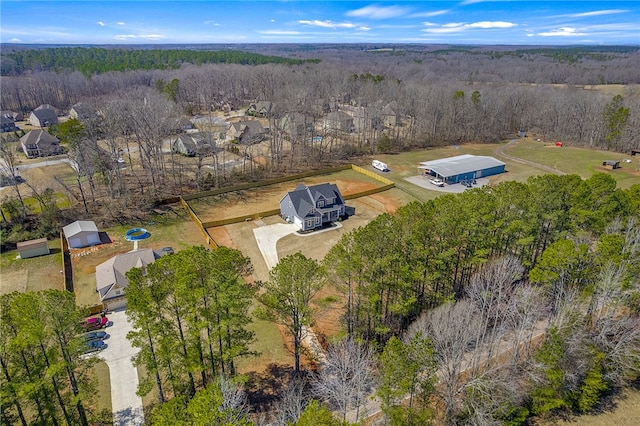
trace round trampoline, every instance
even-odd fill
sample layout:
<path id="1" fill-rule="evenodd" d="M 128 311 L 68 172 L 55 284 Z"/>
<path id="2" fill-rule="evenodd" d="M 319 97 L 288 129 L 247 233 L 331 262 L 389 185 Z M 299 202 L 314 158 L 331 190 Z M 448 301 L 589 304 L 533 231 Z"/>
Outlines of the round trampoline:
<path id="1" fill-rule="evenodd" d="M 128 231 L 127 231 L 125 235 L 125 239 L 128 241 L 138 241 L 146 239 L 150 237 L 150 233 L 144 228 L 135 228 Z"/>

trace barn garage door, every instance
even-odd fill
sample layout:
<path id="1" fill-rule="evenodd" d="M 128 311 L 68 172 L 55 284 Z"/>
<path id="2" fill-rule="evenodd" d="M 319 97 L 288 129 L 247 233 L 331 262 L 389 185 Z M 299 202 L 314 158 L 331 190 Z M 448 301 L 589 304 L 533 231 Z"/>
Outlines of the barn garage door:
<path id="1" fill-rule="evenodd" d="M 99 234 L 95 233 L 97 234 L 89 234 L 87 237 L 88 246 L 89 245 L 95 245 L 100 243 L 100 239 Z"/>
<path id="2" fill-rule="evenodd" d="M 78 248 L 82 246 L 82 242 L 81 238 L 77 237 L 76 237 L 68 240 L 69 246 L 72 248 Z"/>

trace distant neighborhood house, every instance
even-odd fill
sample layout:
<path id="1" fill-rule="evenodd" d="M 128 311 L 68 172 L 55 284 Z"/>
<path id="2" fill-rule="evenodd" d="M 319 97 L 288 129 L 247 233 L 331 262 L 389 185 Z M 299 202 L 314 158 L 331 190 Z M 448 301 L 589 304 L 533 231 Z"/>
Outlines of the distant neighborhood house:
<path id="1" fill-rule="evenodd" d="M 466 154 L 457 156 L 422 162 L 418 167 L 420 174 L 431 176 L 438 178 L 448 184 L 485 177 L 505 172 L 505 163 L 492 157 L 484 156 L 477 156 Z"/>
<path id="2" fill-rule="evenodd" d="M 345 205 L 343 197 L 336 184 L 324 183 L 323 184 L 315 185 L 308 187 L 302 184 L 298 185 L 294 190 L 287 193 L 280 201 L 280 213 L 282 218 L 288 222 L 298 225 L 302 231 L 312 230 L 333 222 L 337 221 L 340 217 L 345 215 Z"/>
<path id="3" fill-rule="evenodd" d="M 70 248 L 81 248 L 101 244 L 101 241 L 98 229 L 93 221 L 77 221 L 63 227 L 63 232 Z"/>
<path id="4" fill-rule="evenodd" d="M 193 134 L 179 134 L 177 137 L 172 146 L 173 152 L 192 157 L 198 154 L 203 154 L 205 155 L 211 152 L 212 148 L 210 144 L 204 141 L 200 136 Z"/>
<path id="5" fill-rule="evenodd" d="M 29 117 L 29 122 L 32 126 L 39 127 L 46 127 L 58 123 L 57 111 L 56 108 L 48 104 L 44 104 L 32 111 Z"/>
<path id="6" fill-rule="evenodd" d="M 96 109 L 92 106 L 85 103 L 79 102 L 72 106 L 69 112 L 69 117 L 72 118 L 77 119 L 81 121 L 89 119 L 95 117 L 97 113 Z"/>
<path id="7" fill-rule="evenodd" d="M 238 143 L 246 145 L 254 144 L 260 142 L 264 137 L 266 131 L 262 125 L 258 120 L 245 120 L 231 124 L 227 133 L 227 137 L 232 140 L 237 140 Z"/>
<path id="8" fill-rule="evenodd" d="M 102 263 L 96 266 L 96 290 L 99 296 L 101 302 L 116 298 L 122 298 L 124 295 L 124 290 L 128 285 L 127 272 L 134 268 L 141 268 L 146 274 L 146 267 L 155 261 L 156 255 L 152 249 L 148 248 L 146 249 L 140 249 L 117 255 Z M 115 309 L 115 306 L 109 304 L 109 309 Z"/>
<path id="9" fill-rule="evenodd" d="M 268 101 L 259 101 L 251 104 L 250 105 L 247 110 L 247 114 L 257 116 L 263 117 L 267 117 L 271 113 L 272 107 L 272 102 Z"/>
<path id="10" fill-rule="evenodd" d="M 21 146 L 23 151 L 28 158 L 42 157 L 61 154 L 64 151 L 58 139 L 44 130 L 40 129 L 33 130 L 24 135 L 20 140 Z"/>
<path id="11" fill-rule="evenodd" d="M 2 111 L 0 114 L 0 132 L 12 132 L 18 130 L 18 128 L 15 123 L 16 119 L 16 114 L 11 111 Z"/>

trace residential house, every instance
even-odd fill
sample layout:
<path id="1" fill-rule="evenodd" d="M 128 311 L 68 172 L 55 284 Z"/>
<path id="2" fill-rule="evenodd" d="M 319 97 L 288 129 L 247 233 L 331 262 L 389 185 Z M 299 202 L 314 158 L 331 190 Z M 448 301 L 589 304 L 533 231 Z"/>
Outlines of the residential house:
<path id="1" fill-rule="evenodd" d="M 176 140 L 173 143 L 172 148 L 173 152 L 179 153 L 185 156 L 196 156 L 197 154 L 206 155 L 212 152 L 212 145 L 203 140 L 201 136 L 197 136 L 194 134 L 182 134 L 177 136 Z"/>
<path id="2" fill-rule="evenodd" d="M 57 111 L 56 108 L 48 104 L 43 104 L 32 111 L 29 118 L 29 122 L 32 126 L 39 127 L 46 127 L 58 123 Z"/>
<path id="3" fill-rule="evenodd" d="M 321 125 L 324 130 L 331 130 L 343 132 L 347 133 L 351 133 L 355 131 L 355 127 L 353 117 L 343 111 L 335 111 L 327 114 L 323 119 Z"/>
<path id="4" fill-rule="evenodd" d="M 63 227 L 63 232 L 70 248 L 81 248 L 101 244 L 101 241 L 98 229 L 93 221 L 77 221 Z"/>
<path id="5" fill-rule="evenodd" d="M 146 274 L 146 267 L 155 261 L 156 255 L 152 249 L 148 248 L 144 249 L 140 249 L 117 255 L 102 263 L 96 266 L 96 290 L 99 296 L 100 302 L 105 303 L 111 299 L 120 299 L 120 305 L 125 304 L 124 300 L 125 290 L 128 285 L 127 272 L 134 268 L 141 268 Z M 113 309 L 117 308 L 113 304 L 109 304 L 109 309 Z"/>
<path id="6" fill-rule="evenodd" d="M 0 117 L 0 131 L 3 132 L 11 132 L 19 130 L 17 129 L 19 128 L 15 125 L 15 121 L 12 115 L 6 115 L 3 113 Z"/>
<path id="7" fill-rule="evenodd" d="M 336 221 L 341 217 L 345 215 L 345 205 L 344 200 L 336 184 L 324 183 L 323 184 L 315 185 L 308 187 L 302 184 L 298 185 L 294 190 L 287 193 L 280 201 L 280 214 L 282 218 L 288 222 L 294 223 L 299 226 L 302 231 L 315 229 Z"/>
<path id="8" fill-rule="evenodd" d="M 279 122 L 279 128 L 291 137 L 295 137 L 307 135 L 313 133 L 313 122 L 311 118 L 297 112 L 291 112 L 282 117 Z"/>
<path id="9" fill-rule="evenodd" d="M 72 106 L 69 112 L 69 117 L 72 118 L 77 119 L 81 121 L 90 119 L 96 117 L 97 113 L 96 109 L 92 106 L 85 103 L 79 102 Z"/>
<path id="10" fill-rule="evenodd" d="M 260 142 L 264 137 L 266 131 L 262 125 L 258 120 L 245 120 L 236 123 L 232 123 L 227 132 L 227 138 L 231 140 L 237 140 L 239 144 L 249 145 Z"/>
<path id="11" fill-rule="evenodd" d="M 0 111 L 0 115 L 6 116 L 11 118 L 16 122 L 23 121 L 24 117 L 22 113 L 8 110 Z"/>
<path id="12" fill-rule="evenodd" d="M 39 129 L 37 130 L 33 130 L 24 135 L 20 140 L 23 151 L 28 158 L 43 157 L 53 155 L 57 155 L 63 153 L 64 151 L 58 139 L 44 130 Z"/>
<path id="13" fill-rule="evenodd" d="M 17 248 L 19 255 L 21 259 L 25 259 L 43 255 L 46 255 L 50 253 L 48 242 L 46 238 L 39 238 L 41 239 L 36 239 L 17 243 Z"/>
<path id="14" fill-rule="evenodd" d="M 382 121 L 384 126 L 389 127 L 393 127 L 401 125 L 401 117 L 398 111 L 397 101 L 392 101 L 382 107 L 380 114 Z"/>
<path id="15" fill-rule="evenodd" d="M 273 106 L 272 102 L 268 101 L 261 101 L 255 102 L 250 104 L 247 111 L 247 114 L 250 115 L 262 117 L 268 117 L 271 112 Z"/>

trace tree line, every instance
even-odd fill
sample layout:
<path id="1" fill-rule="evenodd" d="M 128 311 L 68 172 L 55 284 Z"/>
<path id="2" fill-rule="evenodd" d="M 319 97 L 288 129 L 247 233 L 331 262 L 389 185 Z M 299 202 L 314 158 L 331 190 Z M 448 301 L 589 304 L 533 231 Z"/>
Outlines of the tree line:
<path id="1" fill-rule="evenodd" d="M 128 71 L 158 69 L 172 69 L 179 68 L 181 64 L 186 63 L 197 65 L 212 63 L 226 63 L 231 64 L 254 65 L 272 63 L 276 64 L 297 65 L 307 62 L 306 60 L 288 58 L 277 56 L 269 56 L 246 51 L 230 50 L 205 51 L 199 50 L 153 49 L 138 49 L 82 47 L 60 47 L 54 48 L 19 50 L 3 55 L 2 75 L 21 75 L 28 71 L 32 72 L 45 71 L 61 72 L 78 70 L 86 77 L 96 74 L 114 71 Z"/>

